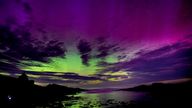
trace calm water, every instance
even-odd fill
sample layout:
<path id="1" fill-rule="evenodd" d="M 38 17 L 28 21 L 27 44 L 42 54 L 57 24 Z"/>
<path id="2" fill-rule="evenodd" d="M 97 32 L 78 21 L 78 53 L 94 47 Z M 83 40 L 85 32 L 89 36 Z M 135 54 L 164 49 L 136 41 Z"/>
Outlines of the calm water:
<path id="1" fill-rule="evenodd" d="M 133 102 L 139 102 L 141 100 L 143 101 L 142 97 L 146 97 L 147 94 L 139 92 L 135 92 L 121 91 L 109 91 L 111 92 L 97 93 L 92 93 L 84 92 L 74 96 L 73 97 L 72 95 L 73 99 L 64 101 L 62 103 L 65 108 L 98 108 L 115 107 L 121 106 L 125 104 L 127 105 Z"/>

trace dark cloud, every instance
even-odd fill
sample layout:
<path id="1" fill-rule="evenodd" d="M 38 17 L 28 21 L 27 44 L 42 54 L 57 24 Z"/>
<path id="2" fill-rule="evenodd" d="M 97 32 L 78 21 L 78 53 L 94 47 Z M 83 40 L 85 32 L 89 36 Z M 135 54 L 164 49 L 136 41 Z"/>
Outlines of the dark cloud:
<path id="1" fill-rule="evenodd" d="M 81 86 L 78 84 L 84 83 L 82 84 L 86 84 L 90 81 L 105 81 L 97 76 L 85 76 L 79 75 L 75 73 L 69 72 L 71 73 L 67 73 L 51 72 L 40 72 L 34 71 L 36 72 L 32 71 L 25 71 L 29 76 L 30 79 L 34 80 L 39 83 L 52 83 L 59 84 L 63 85 L 72 86 L 71 84 L 73 84 L 77 86 Z M 69 84 L 71 85 L 66 85 Z"/>
<path id="2" fill-rule="evenodd" d="M 119 44 L 113 44 L 115 43 L 111 44 L 107 43 L 107 38 L 105 37 L 99 37 L 97 38 L 96 39 L 96 43 L 95 48 L 96 46 L 97 54 L 95 56 L 96 58 L 100 58 L 104 59 L 108 56 L 111 55 L 113 55 L 111 54 L 124 50 L 117 45 Z"/>
<path id="3" fill-rule="evenodd" d="M 20 31 L 12 31 L 10 27 L 8 26 L 0 26 L 0 69 L 1 71 L 5 71 L 10 73 L 14 73 L 18 71 L 22 71 L 16 66 L 22 66 L 22 67 L 31 65 L 36 66 L 41 66 L 40 64 L 34 65 L 35 64 L 25 63 L 21 62 L 21 60 L 25 60 L 28 61 L 33 60 L 43 62 L 49 62 L 49 58 L 52 57 L 65 57 L 66 48 L 65 47 L 63 42 L 61 42 L 54 40 L 46 41 L 48 40 L 36 40 L 31 38 L 31 33 L 26 30 L 25 29 Z"/>
<path id="4" fill-rule="evenodd" d="M 80 53 L 82 61 L 82 63 L 88 66 L 89 64 L 89 60 L 92 59 L 97 58 L 95 59 L 99 59 L 103 60 L 100 62 L 105 62 L 105 60 L 108 56 L 113 55 L 113 54 L 121 51 L 125 49 L 121 48 L 120 48 L 118 44 L 110 42 L 110 43 L 109 45 L 108 41 L 106 37 L 98 37 L 94 39 L 94 42 L 89 42 L 86 40 L 80 40 L 77 46 L 77 48 Z"/>
<path id="5" fill-rule="evenodd" d="M 0 11 L 4 12 L 0 14 L 0 21 L 4 22 L 5 23 L 0 23 L 0 60 L 7 60 L 7 64 L 10 66 L 11 65 L 16 66 L 16 63 L 20 63 L 20 60 L 33 60 L 45 62 L 49 61 L 49 57 L 53 57 L 57 56 L 64 57 L 65 55 L 66 49 L 63 42 L 56 40 L 47 40 L 43 39 L 39 40 L 35 38 L 35 36 L 32 37 L 31 29 L 31 16 L 32 8 L 30 4 L 27 1 L 23 0 L 0 0 Z M 24 65 L 30 65 L 28 64 L 21 64 Z M 13 59 L 15 60 L 17 61 L 13 61 Z"/>
<path id="6" fill-rule="evenodd" d="M 11 72 L 16 70 L 20 70 L 14 65 L 9 63 L 3 62 L 5 61 L 0 61 L 0 70 L 2 71 Z"/>
<path id="7" fill-rule="evenodd" d="M 66 50 L 63 42 L 58 42 L 60 41 L 53 40 L 46 42 L 43 40 L 35 40 L 30 38 L 30 33 L 26 32 L 27 33 L 23 32 L 23 34 L 18 34 L 10 30 L 10 28 L 6 26 L 1 26 L 0 29 L 0 36 L 1 34 L 0 41 L 0 49 L 2 54 L 21 60 L 32 60 L 43 61 L 47 61 L 48 59 L 48 57 L 63 56 L 65 55 Z"/>
<path id="8" fill-rule="evenodd" d="M 76 73 L 71 73 L 73 72 L 68 73 L 54 72 L 45 72 L 31 71 L 25 71 L 26 73 L 34 75 L 38 75 L 42 76 L 40 75 L 44 76 L 57 77 L 65 79 L 81 80 L 87 81 L 90 80 L 102 80 L 98 77 L 90 76 L 83 76 Z"/>
<path id="9" fill-rule="evenodd" d="M 73 80 L 69 79 L 63 80 L 55 78 L 54 80 L 54 78 L 46 77 L 38 77 L 40 78 L 35 78 L 34 80 L 40 83 L 44 83 L 53 84 L 62 84 L 62 85 L 66 83 L 80 83 L 80 81 L 79 80 L 75 80 L 71 79 Z"/>
<path id="10" fill-rule="evenodd" d="M 137 54 L 138 57 L 129 61 L 127 61 L 111 64 L 104 64 L 105 67 L 107 67 L 103 70 L 101 70 L 101 73 L 104 73 L 110 71 L 114 72 L 122 70 L 133 72 L 134 77 L 152 78 L 161 79 L 170 77 L 168 78 L 181 77 L 191 77 L 192 75 L 191 70 L 192 64 L 191 66 L 192 54 L 192 48 L 191 37 L 190 37 L 185 38 L 185 39 L 175 43 L 174 44 L 165 46 L 151 51 L 143 50 L 142 50 L 138 53 Z"/>
<path id="11" fill-rule="evenodd" d="M 128 76 L 124 75 L 108 75 L 98 74 L 91 76 L 83 76 L 76 73 L 68 72 L 69 73 L 53 72 L 46 72 L 30 71 L 23 71 L 29 75 L 29 78 L 35 80 L 36 82 L 43 83 L 54 83 L 64 85 L 68 84 L 66 83 L 72 84 L 76 84 L 76 86 L 79 84 L 91 84 L 92 81 L 93 85 L 95 81 L 97 84 L 97 81 L 103 82 L 106 81 L 104 82 L 116 81 L 120 81 L 128 78 Z M 17 74 L 18 75 L 19 71 Z M 22 73 L 21 71 L 20 74 Z"/>
<path id="12" fill-rule="evenodd" d="M 92 50 L 91 47 L 90 43 L 85 40 L 80 40 L 77 46 L 79 52 L 81 56 L 82 62 L 83 64 L 88 65 L 90 64 L 88 63 L 90 58 L 90 54 Z"/>

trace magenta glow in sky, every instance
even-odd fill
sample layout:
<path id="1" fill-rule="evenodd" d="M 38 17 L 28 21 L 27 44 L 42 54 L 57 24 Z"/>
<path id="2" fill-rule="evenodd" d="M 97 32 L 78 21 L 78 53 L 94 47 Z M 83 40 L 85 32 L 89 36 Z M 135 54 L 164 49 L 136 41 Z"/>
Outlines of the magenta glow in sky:
<path id="1" fill-rule="evenodd" d="M 185 53 L 191 53 L 191 38 L 187 35 L 190 35 L 192 30 L 192 9 L 190 0 L 1 0 L 0 15 L 0 25 L 8 25 L 13 31 L 19 28 L 24 27 L 27 31 L 31 33 L 30 38 L 34 39 L 38 39 L 48 45 L 46 39 L 50 40 L 52 39 L 64 42 L 67 50 L 66 57 L 78 60 L 83 59 L 83 62 L 89 67 L 84 67 L 90 70 L 94 68 L 94 74 L 85 76 L 76 75 L 79 72 L 68 72 L 71 73 L 76 73 L 71 76 L 67 74 L 68 75 L 61 76 L 45 72 L 46 78 L 36 78 L 36 81 L 43 82 L 43 79 L 50 80 L 45 82 L 51 82 L 50 77 L 57 79 L 64 77 L 63 79 L 71 79 L 67 82 L 85 84 L 91 84 L 88 86 L 97 86 L 101 87 L 106 86 L 118 86 L 116 85 L 124 86 L 135 83 L 150 82 L 156 80 L 163 80 L 179 78 L 185 78 L 189 67 L 192 64 L 187 60 L 192 57 Z M 96 41 L 98 37 L 105 37 L 107 42 L 98 44 Z M 78 43 L 82 39 L 86 45 L 84 47 L 82 43 L 82 49 L 78 47 Z M 59 59 L 58 61 L 51 64 L 44 64 L 55 66 L 63 60 Z M 114 55 L 112 53 L 115 48 L 121 48 L 124 50 L 118 50 Z M 72 80 L 74 76 L 79 78 L 81 81 Z M 63 80 L 57 81 L 53 80 L 61 85 Z M 41 75 L 39 71 L 33 74 Z M 80 62 L 77 66 L 84 66 Z M 91 65 L 86 64 L 86 59 Z M 109 46 L 119 44 L 114 47 Z M 73 63 L 74 61 L 69 61 L 68 63 Z M 119 75 L 114 75 L 117 71 Z M 106 47 L 99 46 L 100 44 L 105 46 Z M 52 54 L 56 58 L 61 56 L 56 56 Z M 117 60 L 119 56 L 122 59 Z M 78 70 L 82 71 L 82 67 Z M 113 82 L 114 79 L 118 82 Z M 99 69 L 95 70 L 97 66 Z M 94 80 L 87 80 L 92 78 Z M 37 63 L 34 60 L 33 63 Z M 110 53 L 112 56 L 109 57 Z M 102 49 L 98 50 L 101 47 Z"/>
<path id="2" fill-rule="evenodd" d="M 57 32 L 63 34 L 69 34 L 74 32 L 85 37 L 89 38 L 97 36 L 109 36 L 115 39 L 126 39 L 129 41 L 134 42 L 139 40 L 143 40 L 153 41 L 158 39 L 162 39 L 173 40 L 178 38 L 183 31 L 181 31 L 180 24 L 183 21 L 180 21 L 182 15 L 183 1 L 179 0 L 155 0 L 157 1 L 149 0 L 102 0 L 104 1 L 96 0 L 91 1 L 89 0 L 72 0 L 40 1 L 36 1 L 32 0 L 31 3 L 32 7 L 34 7 L 33 12 L 33 22 L 35 23 L 44 25 L 48 29 L 53 32 Z"/>

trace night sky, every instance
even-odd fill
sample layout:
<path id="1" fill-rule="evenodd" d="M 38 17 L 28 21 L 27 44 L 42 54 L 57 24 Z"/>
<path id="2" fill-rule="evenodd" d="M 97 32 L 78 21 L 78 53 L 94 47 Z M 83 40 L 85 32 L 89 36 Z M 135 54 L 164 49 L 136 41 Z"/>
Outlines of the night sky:
<path id="1" fill-rule="evenodd" d="M 35 80 L 35 84 L 44 85 L 52 83 L 74 87 L 94 88 L 117 87 L 128 87 L 141 84 L 159 81 L 178 80 L 183 80 L 190 78 L 192 74 L 192 25 L 192 2 L 189 0 L 0 0 L 0 74 L 16 77 L 25 71 L 31 80 Z"/>

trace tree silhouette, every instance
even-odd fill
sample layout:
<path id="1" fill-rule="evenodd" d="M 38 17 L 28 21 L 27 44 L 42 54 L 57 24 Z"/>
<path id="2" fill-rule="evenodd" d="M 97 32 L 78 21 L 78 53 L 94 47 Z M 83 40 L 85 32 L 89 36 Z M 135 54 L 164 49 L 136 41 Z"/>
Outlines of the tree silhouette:
<path id="1" fill-rule="evenodd" d="M 21 77 L 20 75 L 18 79 L 22 81 L 29 81 L 28 77 L 24 71 L 21 75 Z"/>

